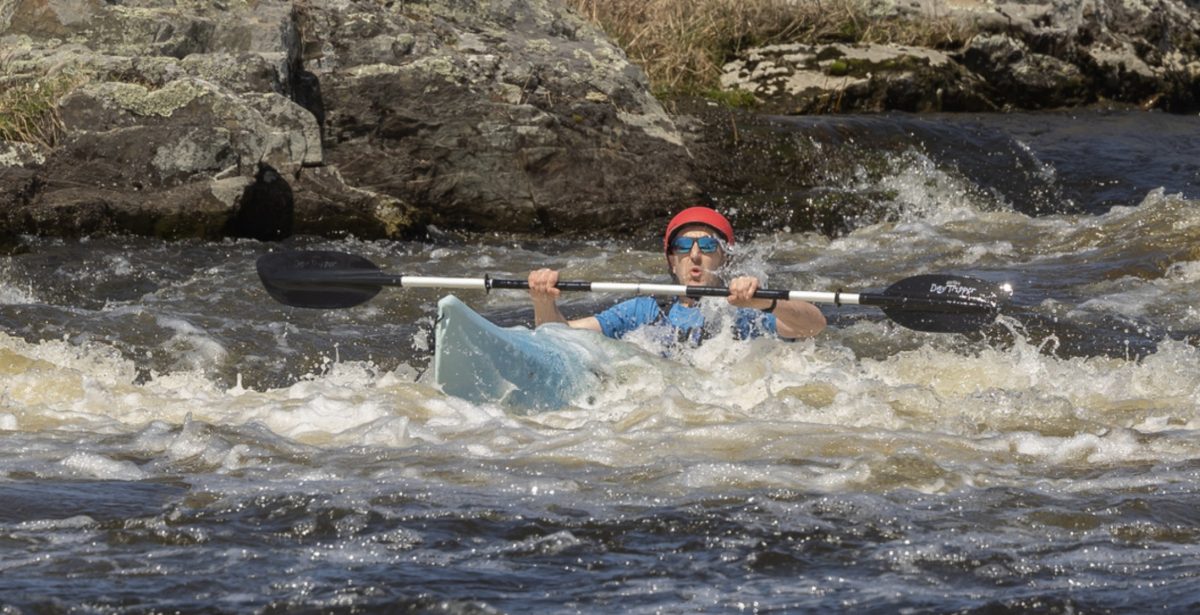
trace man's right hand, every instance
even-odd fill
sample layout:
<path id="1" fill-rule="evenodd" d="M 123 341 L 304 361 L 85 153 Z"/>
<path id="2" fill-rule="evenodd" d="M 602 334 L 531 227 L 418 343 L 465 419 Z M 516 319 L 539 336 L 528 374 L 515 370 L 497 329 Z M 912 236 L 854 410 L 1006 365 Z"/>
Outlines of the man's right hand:
<path id="1" fill-rule="evenodd" d="M 557 305 L 557 300 L 561 292 L 556 286 L 558 279 L 558 271 L 544 268 L 530 272 L 528 279 L 528 291 L 533 303 L 536 326 L 552 322 L 567 322 Z"/>
<path id="2" fill-rule="evenodd" d="M 530 272 L 528 279 L 529 293 L 535 304 L 542 302 L 553 302 L 557 300 L 561 292 L 556 286 L 559 276 L 558 271 L 550 269 L 544 268 Z"/>
<path id="3" fill-rule="evenodd" d="M 557 304 L 557 300 L 562 292 L 556 287 L 559 277 L 558 271 L 544 268 L 530 272 L 528 279 L 529 292 L 534 308 L 535 326 L 555 322 L 565 323 L 574 328 L 581 328 L 599 332 L 603 330 L 595 315 L 569 321 L 563 315 Z"/>

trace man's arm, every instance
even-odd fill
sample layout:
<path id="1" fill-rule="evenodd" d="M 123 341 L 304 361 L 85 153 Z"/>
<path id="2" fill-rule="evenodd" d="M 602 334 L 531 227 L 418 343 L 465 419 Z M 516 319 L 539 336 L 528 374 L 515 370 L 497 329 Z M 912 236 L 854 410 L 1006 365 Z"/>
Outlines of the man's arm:
<path id="1" fill-rule="evenodd" d="M 795 339 L 815 336 L 826 328 L 826 319 L 819 309 L 810 302 L 798 300 L 777 300 L 772 312 L 776 317 L 776 332 L 781 337 Z M 757 277 L 745 276 L 733 279 L 729 286 L 730 293 L 728 300 L 733 306 L 764 310 L 769 309 L 774 300 L 753 298 L 754 293 L 758 290 L 759 284 Z"/>
<path id="2" fill-rule="evenodd" d="M 571 327 L 591 330 L 599 332 L 601 328 L 599 321 L 593 316 L 570 320 L 566 319 L 556 303 L 561 292 L 556 286 L 558 279 L 558 271 L 549 269 L 539 269 L 531 272 L 528 277 L 529 291 L 534 308 L 535 326 L 553 322 L 564 323 Z"/>
<path id="3" fill-rule="evenodd" d="M 813 304 L 806 301 L 796 300 L 779 300 L 772 313 L 776 316 L 776 324 L 777 334 L 781 337 L 795 339 L 815 336 L 823 331 L 826 326 L 826 320 L 822 312 Z M 770 305 L 768 300 L 758 300 L 769 304 L 760 309 L 764 309 Z"/>

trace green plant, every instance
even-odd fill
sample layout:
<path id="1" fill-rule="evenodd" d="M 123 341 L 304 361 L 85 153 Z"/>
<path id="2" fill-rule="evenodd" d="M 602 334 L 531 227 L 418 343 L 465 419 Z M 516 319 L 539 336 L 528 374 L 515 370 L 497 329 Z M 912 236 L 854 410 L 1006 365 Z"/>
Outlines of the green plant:
<path id="1" fill-rule="evenodd" d="M 717 89 L 711 89 L 703 92 L 704 97 L 730 107 L 746 109 L 752 108 L 758 104 L 758 100 L 752 92 L 740 89 L 725 90 Z"/>

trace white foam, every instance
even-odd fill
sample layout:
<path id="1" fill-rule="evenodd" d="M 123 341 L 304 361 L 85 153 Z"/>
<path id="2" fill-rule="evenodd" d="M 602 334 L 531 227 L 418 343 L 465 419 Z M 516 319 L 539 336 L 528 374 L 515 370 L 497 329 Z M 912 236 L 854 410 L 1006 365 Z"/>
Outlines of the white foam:
<path id="1" fill-rule="evenodd" d="M 407 450 L 463 463 L 462 482 L 497 480 L 509 468 L 540 464 L 646 473 L 640 486 L 658 492 L 760 488 L 837 490 L 901 488 L 937 492 L 972 484 L 993 485 L 1041 479 L 1042 469 L 1194 458 L 1200 455 L 1200 438 L 1189 437 L 1200 425 L 1200 350 L 1184 343 L 1163 343 L 1158 353 L 1139 361 L 1054 358 L 1019 338 L 1011 347 L 966 347 L 957 337 L 904 331 L 885 321 L 864 322 L 793 344 L 772 340 L 736 341 L 723 329 L 698 348 L 681 347 L 671 359 L 625 344 L 605 362 L 606 384 L 587 401 L 561 411 L 518 417 L 495 405 L 476 405 L 446 396 L 417 378 L 409 365 L 386 372 L 370 362 L 329 361 L 317 372 L 287 387 L 263 391 L 215 385 L 201 363 L 228 359 L 212 337 L 187 322 L 167 324 L 196 351 L 194 366 L 138 381 L 133 364 L 105 344 L 31 343 L 0 334 L 0 429 L 22 432 L 61 430 L 96 434 L 131 433 L 125 453 L 152 461 L 139 465 L 103 450 L 75 450 L 63 443 L 6 466 L 41 473 L 101 479 L 139 480 L 190 466 L 225 473 L 271 465 L 284 455 L 353 447 Z M 562 480 L 514 479 L 525 492 L 554 493 L 587 487 Z M 1195 265 L 1182 263 L 1161 283 L 1185 285 L 1200 276 Z M 390 469 L 413 481 L 438 474 L 437 468 L 418 465 Z M 311 472 L 310 479 L 358 470 L 333 466 Z M 718 300 L 711 305 L 714 323 L 730 316 Z M 895 347 L 877 357 L 861 352 L 881 345 Z M 498 460 L 487 468 L 477 460 Z"/>
<path id="2" fill-rule="evenodd" d="M 147 474 L 130 461 L 118 461 L 105 456 L 92 453 L 78 452 L 68 456 L 61 462 L 63 467 L 68 470 L 69 476 L 109 480 L 141 480 L 147 478 Z"/>
<path id="3" fill-rule="evenodd" d="M 211 334 L 187 321 L 177 318 L 160 317 L 156 319 L 157 325 L 175 332 L 162 346 L 175 360 L 171 368 L 176 371 L 185 371 L 202 369 L 223 363 L 227 359 L 228 351 Z"/>

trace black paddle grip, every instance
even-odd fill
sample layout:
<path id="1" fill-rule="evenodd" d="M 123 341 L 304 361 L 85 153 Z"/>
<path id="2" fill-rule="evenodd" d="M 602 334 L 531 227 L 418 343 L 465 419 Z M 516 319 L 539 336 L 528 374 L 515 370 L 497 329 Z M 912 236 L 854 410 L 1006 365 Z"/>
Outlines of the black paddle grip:
<path id="1" fill-rule="evenodd" d="M 707 296 L 727 297 L 730 293 L 728 288 L 724 287 L 688 286 L 686 289 L 686 296 L 695 298 Z M 786 290 L 760 289 L 754 293 L 753 298 L 781 300 L 788 300 L 790 291 Z"/>
<path id="2" fill-rule="evenodd" d="M 487 289 L 506 289 L 510 290 L 519 289 L 529 289 L 527 280 L 513 279 L 499 279 L 487 278 L 486 285 Z M 591 282 L 583 281 L 559 281 L 555 287 L 561 291 L 591 291 Z"/>
<path id="3" fill-rule="evenodd" d="M 526 280 L 514 279 L 494 279 L 490 278 L 486 278 L 486 285 L 488 289 L 528 289 L 528 283 Z"/>
<path id="4" fill-rule="evenodd" d="M 582 291 L 586 292 L 591 290 L 591 282 L 581 281 L 559 281 L 555 287 L 561 291 Z"/>

